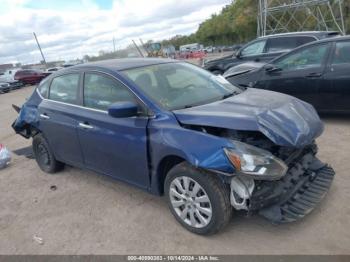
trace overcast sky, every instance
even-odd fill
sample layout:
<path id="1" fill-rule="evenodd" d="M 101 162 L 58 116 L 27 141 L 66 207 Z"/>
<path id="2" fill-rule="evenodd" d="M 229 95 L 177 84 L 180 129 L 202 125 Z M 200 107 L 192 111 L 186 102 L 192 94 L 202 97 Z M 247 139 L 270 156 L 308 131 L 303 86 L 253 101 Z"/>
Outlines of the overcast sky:
<path id="1" fill-rule="evenodd" d="M 0 0 L 0 63 L 38 63 L 41 59 L 32 33 L 36 32 L 47 61 L 51 61 L 60 59 L 67 60 L 80 57 L 86 54 L 92 55 L 97 54 L 100 50 L 113 51 L 113 36 L 116 40 L 116 47 L 121 48 L 131 43 L 131 39 L 137 40 L 141 37 L 144 42 L 150 39 L 157 40 L 169 38 L 177 34 L 188 34 L 196 31 L 200 23 L 210 17 L 212 13 L 217 13 L 232 0 L 154 0 L 150 1 L 144 0 Z"/>

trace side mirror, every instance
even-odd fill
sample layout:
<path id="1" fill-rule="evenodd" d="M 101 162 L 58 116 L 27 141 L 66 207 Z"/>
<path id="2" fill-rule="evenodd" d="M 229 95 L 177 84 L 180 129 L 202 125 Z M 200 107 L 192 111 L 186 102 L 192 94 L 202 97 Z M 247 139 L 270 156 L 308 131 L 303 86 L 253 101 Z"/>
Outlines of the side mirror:
<path id="1" fill-rule="evenodd" d="M 137 116 L 138 112 L 138 108 L 136 104 L 132 102 L 128 102 L 126 101 L 124 102 L 116 102 L 109 106 L 108 110 L 108 114 L 113 117 L 116 118 L 126 118 L 130 117 Z"/>
<path id="2" fill-rule="evenodd" d="M 235 56 L 236 56 L 236 58 L 240 59 L 242 56 L 240 51 L 238 51 Z"/>

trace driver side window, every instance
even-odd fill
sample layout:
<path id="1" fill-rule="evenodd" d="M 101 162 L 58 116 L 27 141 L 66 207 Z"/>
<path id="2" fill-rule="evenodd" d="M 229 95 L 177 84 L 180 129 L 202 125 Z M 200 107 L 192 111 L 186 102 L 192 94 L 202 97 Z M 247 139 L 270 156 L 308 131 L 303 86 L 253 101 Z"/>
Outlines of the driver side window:
<path id="1" fill-rule="evenodd" d="M 275 63 L 276 66 L 281 69 L 286 71 L 299 70 L 311 68 L 317 68 L 322 67 L 322 64 L 326 56 L 329 45 L 327 44 L 318 45 L 309 47 L 296 52 L 288 56 L 282 58 L 282 59 Z"/>
<path id="2" fill-rule="evenodd" d="M 264 53 L 265 43 L 266 45 L 266 40 L 262 40 L 251 44 L 244 48 L 241 52 L 241 56 L 250 56 L 259 55 L 263 53 Z"/>

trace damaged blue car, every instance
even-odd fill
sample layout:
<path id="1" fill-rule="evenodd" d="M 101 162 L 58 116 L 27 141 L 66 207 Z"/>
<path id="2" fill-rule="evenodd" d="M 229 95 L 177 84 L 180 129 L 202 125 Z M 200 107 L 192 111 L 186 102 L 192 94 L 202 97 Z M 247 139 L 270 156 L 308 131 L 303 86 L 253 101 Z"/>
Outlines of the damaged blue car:
<path id="1" fill-rule="evenodd" d="M 311 211 L 327 192 L 335 174 L 332 168 L 318 159 L 315 139 L 323 132 L 323 125 L 313 107 L 309 104 L 288 95 L 250 88 L 242 90 L 232 85 L 221 76 L 216 76 L 196 66 L 175 60 L 146 58 L 110 60 L 75 66 L 57 72 L 43 80 L 19 111 L 19 115 L 13 124 L 13 130 L 27 138 L 32 138 L 33 151 L 39 167 L 48 174 L 60 171 L 66 164 L 95 171 L 126 182 L 158 195 L 165 195 L 171 212 L 179 223 L 190 231 L 199 234 L 212 234 L 217 232 L 229 222 L 233 209 L 242 210 L 248 214 L 258 213 L 275 223 L 291 222 L 303 217 Z"/>

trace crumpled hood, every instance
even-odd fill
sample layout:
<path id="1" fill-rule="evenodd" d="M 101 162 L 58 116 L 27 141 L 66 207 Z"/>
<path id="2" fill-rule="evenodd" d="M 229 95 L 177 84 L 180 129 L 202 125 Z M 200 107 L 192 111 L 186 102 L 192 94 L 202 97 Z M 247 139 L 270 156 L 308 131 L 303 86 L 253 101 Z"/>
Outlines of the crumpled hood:
<path id="1" fill-rule="evenodd" d="M 323 124 L 320 119 L 313 106 L 294 97 L 271 91 L 250 88 L 240 94 L 220 101 L 200 106 L 185 109 L 177 110 L 173 112 L 182 124 L 218 127 L 236 130 L 259 131 L 276 144 L 281 146 L 302 147 L 309 144 L 323 132 Z"/>

